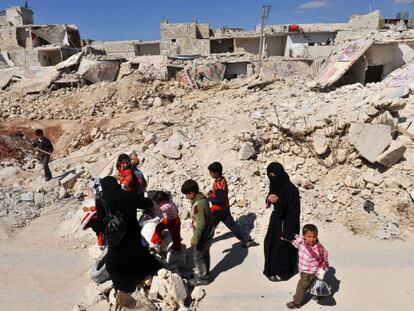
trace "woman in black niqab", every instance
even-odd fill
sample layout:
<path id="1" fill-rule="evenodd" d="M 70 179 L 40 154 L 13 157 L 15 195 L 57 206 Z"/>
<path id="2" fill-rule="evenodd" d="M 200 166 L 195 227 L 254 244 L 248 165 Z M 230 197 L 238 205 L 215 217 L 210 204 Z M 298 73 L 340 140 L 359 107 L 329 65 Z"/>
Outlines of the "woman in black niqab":
<path id="1" fill-rule="evenodd" d="M 298 188 L 291 183 L 288 175 L 280 163 L 274 162 L 267 167 L 267 173 L 270 183 L 270 190 L 265 202 L 269 205 L 273 204 L 273 209 L 264 243 L 265 265 L 263 273 L 272 281 L 278 281 L 288 279 L 296 273 L 297 261 L 297 249 L 287 241 L 280 239 L 293 240 L 296 233 L 299 234 L 300 224 L 300 198 Z"/>
<path id="2" fill-rule="evenodd" d="M 149 200 L 135 193 L 123 191 L 115 178 L 111 176 L 107 176 L 101 180 L 101 184 L 102 190 L 101 197 L 96 199 L 96 203 L 98 218 L 92 227 L 95 232 L 104 232 L 106 213 L 102 200 L 105 201 L 112 213 L 121 215 L 126 224 L 126 234 L 119 244 L 115 246 L 109 246 L 106 262 L 106 268 L 116 290 L 128 293 L 134 292 L 138 284 L 146 277 L 154 274 L 161 268 L 159 263 L 141 243 L 141 236 L 140 229 L 137 218 L 137 209 L 148 209 L 152 208 L 152 202 Z"/>

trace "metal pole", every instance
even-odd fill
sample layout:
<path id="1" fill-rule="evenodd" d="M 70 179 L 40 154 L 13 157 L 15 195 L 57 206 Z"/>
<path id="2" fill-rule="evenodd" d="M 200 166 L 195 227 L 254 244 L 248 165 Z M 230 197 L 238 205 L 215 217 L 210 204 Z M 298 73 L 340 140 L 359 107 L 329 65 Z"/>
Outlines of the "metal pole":
<path id="1" fill-rule="evenodd" d="M 258 71 L 256 72 L 260 73 L 261 72 L 262 62 L 262 57 L 264 41 L 264 29 L 265 19 L 267 19 L 271 8 L 270 4 L 262 7 L 261 23 L 260 32 L 260 40 L 258 66 Z"/>

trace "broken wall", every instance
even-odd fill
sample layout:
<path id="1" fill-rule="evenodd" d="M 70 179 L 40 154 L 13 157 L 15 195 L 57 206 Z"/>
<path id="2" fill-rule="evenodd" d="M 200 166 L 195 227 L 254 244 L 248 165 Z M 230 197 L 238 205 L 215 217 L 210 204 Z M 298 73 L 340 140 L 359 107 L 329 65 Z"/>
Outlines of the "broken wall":
<path id="1" fill-rule="evenodd" d="M 274 60 L 264 60 L 262 63 L 261 76 L 267 79 L 273 79 L 285 77 L 311 77 L 313 73 L 311 69 L 312 61 L 303 60 L 287 59 L 284 60 L 278 59 Z"/>
<path id="2" fill-rule="evenodd" d="M 333 46 L 306 46 L 305 49 L 305 56 L 306 54 L 308 58 L 313 59 L 325 59 L 329 57 L 329 56 L 332 52 L 334 48 Z"/>
<path id="3" fill-rule="evenodd" d="M 21 48 L 19 49 L 9 50 L 8 53 L 10 57 L 10 59 L 14 62 L 16 66 L 22 66 L 26 67 L 33 66 L 40 66 L 40 63 L 38 57 L 38 51 L 35 49 L 25 49 Z"/>
<path id="4" fill-rule="evenodd" d="M 155 55 L 160 55 L 160 44 L 158 43 L 153 43 L 149 44 L 137 44 L 136 47 L 136 56 Z"/>
<path id="5" fill-rule="evenodd" d="M 238 63 L 227 63 L 226 65 L 225 78 L 228 79 L 232 79 L 236 78 L 240 76 L 247 76 L 248 70 L 248 62 L 240 62 Z"/>
<path id="6" fill-rule="evenodd" d="M 285 50 L 286 40 L 286 36 L 284 37 L 271 37 L 267 36 L 266 38 L 265 36 L 265 47 L 266 55 L 269 56 L 284 56 Z"/>
<path id="7" fill-rule="evenodd" d="M 197 35 L 198 25 L 197 23 L 192 23 L 170 24 L 166 22 L 162 22 L 160 29 L 160 35 L 161 39 L 160 44 L 160 51 L 162 55 L 169 55 L 192 54 L 210 54 L 210 39 L 198 39 Z"/>
<path id="8" fill-rule="evenodd" d="M 232 38 L 230 39 L 219 39 L 211 40 L 210 45 L 210 52 L 213 54 L 227 53 L 231 52 L 230 53 L 234 52 L 235 48 L 235 46 L 234 39 Z"/>
<path id="9" fill-rule="evenodd" d="M 333 42 L 335 38 L 336 34 L 327 32 L 325 33 L 305 33 L 291 34 L 287 36 L 287 40 L 285 52 L 285 56 L 290 56 L 300 58 L 305 58 L 309 56 L 306 53 L 306 46 L 311 45 L 330 45 L 327 43 Z"/>
<path id="10" fill-rule="evenodd" d="M 0 50 L 6 50 L 18 48 L 19 46 L 16 36 L 16 27 L 0 27 Z"/>
<path id="11" fill-rule="evenodd" d="M 39 62 L 42 66 L 52 66 L 56 65 L 62 61 L 62 56 L 60 50 L 56 49 L 50 49 L 46 50 L 38 50 L 38 54 Z"/>
<path id="12" fill-rule="evenodd" d="M 95 41 L 97 42 L 92 42 L 91 46 L 94 48 L 101 50 L 104 50 L 108 56 L 112 56 L 123 57 L 127 59 L 131 59 L 137 55 L 137 50 L 136 41 Z"/>
<path id="13" fill-rule="evenodd" d="M 16 7 L 11 7 L 6 10 L 7 22 L 14 26 L 20 26 L 29 24 L 33 24 L 33 12 L 32 10 L 28 8 L 15 6 Z"/>
<path id="14" fill-rule="evenodd" d="M 241 53 L 247 52 L 248 53 L 255 54 L 259 54 L 260 38 L 235 38 L 235 47 L 236 47 L 235 51 Z"/>
<path id="15" fill-rule="evenodd" d="M 383 66 L 382 79 L 383 79 L 395 70 L 403 66 L 409 62 L 414 58 L 414 50 L 405 44 L 383 44 L 379 45 L 375 44 L 367 50 L 366 54 L 367 66 Z"/>

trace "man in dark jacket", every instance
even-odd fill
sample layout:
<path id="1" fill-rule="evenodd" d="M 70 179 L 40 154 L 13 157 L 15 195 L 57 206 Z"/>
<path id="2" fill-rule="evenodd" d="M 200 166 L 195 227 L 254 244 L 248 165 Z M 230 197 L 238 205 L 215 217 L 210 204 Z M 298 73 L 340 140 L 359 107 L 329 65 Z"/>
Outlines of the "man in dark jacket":
<path id="1" fill-rule="evenodd" d="M 32 146 L 38 151 L 38 157 L 42 164 L 44 170 L 45 180 L 49 182 L 52 178 L 52 174 L 49 168 L 49 161 L 54 149 L 49 139 L 44 136 L 44 133 L 42 129 L 36 129 L 35 133 L 36 137 L 36 139 L 33 144 Z"/>

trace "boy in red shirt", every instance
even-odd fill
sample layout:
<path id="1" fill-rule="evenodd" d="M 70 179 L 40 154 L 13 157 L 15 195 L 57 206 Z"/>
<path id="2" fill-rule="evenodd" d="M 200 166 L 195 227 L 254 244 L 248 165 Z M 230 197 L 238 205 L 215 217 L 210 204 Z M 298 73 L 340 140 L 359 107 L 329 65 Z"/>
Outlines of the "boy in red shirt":
<path id="1" fill-rule="evenodd" d="M 208 194 L 208 200 L 212 203 L 211 208 L 212 216 L 215 228 L 222 221 L 232 233 L 233 232 L 238 239 L 242 242 L 242 247 L 258 246 L 258 244 L 251 238 L 250 234 L 235 221 L 232 216 L 230 212 L 230 207 L 228 193 L 228 188 L 226 179 L 222 175 L 223 167 L 220 162 L 215 162 L 207 166 L 211 177 L 214 178 L 212 189 Z"/>

